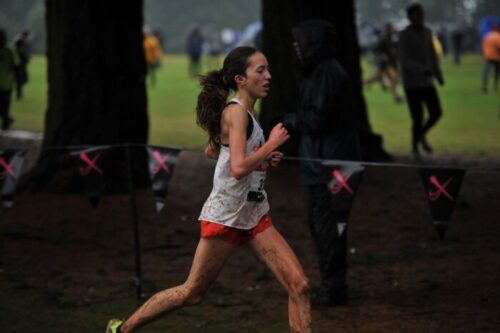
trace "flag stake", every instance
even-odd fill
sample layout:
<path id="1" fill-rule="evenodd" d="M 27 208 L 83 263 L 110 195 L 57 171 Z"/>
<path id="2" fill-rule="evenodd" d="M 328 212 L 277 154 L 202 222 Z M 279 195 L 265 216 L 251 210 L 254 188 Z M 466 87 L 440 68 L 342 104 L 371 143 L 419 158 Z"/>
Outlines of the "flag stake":
<path id="1" fill-rule="evenodd" d="M 133 230 L 134 235 L 135 257 L 135 262 L 136 274 L 135 281 L 137 297 L 139 299 L 143 297 L 142 290 L 142 284 L 141 261 L 140 242 L 139 231 L 138 214 L 134 182 L 133 174 L 131 164 L 131 157 L 130 146 L 127 142 L 125 149 L 127 168 L 129 186 L 130 200 L 130 204 L 132 216 Z"/>

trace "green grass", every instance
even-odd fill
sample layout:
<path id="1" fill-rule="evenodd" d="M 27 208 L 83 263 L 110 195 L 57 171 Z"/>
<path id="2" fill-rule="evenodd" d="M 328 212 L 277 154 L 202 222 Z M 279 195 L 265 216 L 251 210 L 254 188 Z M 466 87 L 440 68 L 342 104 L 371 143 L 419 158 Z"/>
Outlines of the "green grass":
<path id="1" fill-rule="evenodd" d="M 429 138 L 438 154 L 500 154 L 500 98 L 498 93 L 483 94 L 480 90 L 480 78 L 482 67 L 481 57 L 469 55 L 463 58 L 462 65 L 458 67 L 446 58 L 443 62 L 443 70 L 447 84 L 439 89 L 443 110 L 443 118 L 430 133 Z M 157 73 L 156 84 L 148 83 L 150 130 L 150 143 L 159 145 L 201 149 L 206 141 L 206 135 L 196 126 L 194 109 L 199 88 L 198 82 L 187 75 L 187 57 L 167 54 L 162 67 Z M 370 117 L 374 131 L 383 135 L 386 148 L 392 153 L 405 154 L 409 151 L 410 141 L 410 118 L 406 103 L 396 104 L 389 92 L 384 92 L 377 84 L 365 89 L 365 96 L 368 104 Z M 25 89 L 25 99 L 18 101 L 13 99 L 12 112 L 16 120 L 13 128 L 42 132 L 47 101 L 46 62 L 45 57 L 39 56 L 34 58 L 29 67 L 30 80 Z M 364 63 L 366 76 L 370 74 L 372 68 Z"/>
<path id="2" fill-rule="evenodd" d="M 438 154 L 500 154 L 500 93 L 483 94 L 480 89 L 482 62 L 480 56 L 466 56 L 460 66 L 455 66 L 451 60 L 445 59 L 442 64 L 442 68 L 445 78 L 445 87 L 438 87 L 443 111 L 443 115 L 436 127 L 431 130 L 428 137 L 433 144 Z M 396 104 L 389 91 L 384 92 L 379 85 L 364 89 L 373 130 L 383 135 L 385 144 L 389 151 L 401 154 L 409 153 L 410 141 L 411 121 L 408 108 L 406 103 Z M 372 68 L 366 68 L 367 75 L 371 73 Z"/>

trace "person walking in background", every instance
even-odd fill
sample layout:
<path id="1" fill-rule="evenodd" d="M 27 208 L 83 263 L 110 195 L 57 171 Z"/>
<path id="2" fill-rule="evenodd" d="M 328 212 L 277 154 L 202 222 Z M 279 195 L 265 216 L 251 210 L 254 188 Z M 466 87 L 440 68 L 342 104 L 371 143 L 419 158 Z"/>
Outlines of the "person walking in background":
<path id="1" fill-rule="evenodd" d="M 19 63 L 16 69 L 16 93 L 17 99 L 22 99 L 23 95 L 23 86 L 27 83 L 29 78 L 28 73 L 27 67 L 31 57 L 31 35 L 30 31 L 26 29 L 21 32 L 14 40 L 15 47 L 19 57 Z"/>
<path id="2" fill-rule="evenodd" d="M 414 159 L 420 159 L 420 145 L 428 153 L 432 153 L 432 148 L 428 141 L 426 136 L 428 132 L 437 122 L 441 116 L 442 112 L 438 93 L 433 82 L 434 77 L 438 81 L 440 85 L 444 85 L 444 80 L 433 44 L 433 38 L 431 30 L 424 25 L 424 7 L 420 4 L 416 3 L 411 5 L 407 8 L 407 14 L 411 24 L 400 33 L 399 44 L 399 51 L 403 82 L 405 92 L 412 120 L 412 155 Z M 423 104 L 425 104 L 429 114 L 428 119 L 424 122 Z"/>
<path id="3" fill-rule="evenodd" d="M 356 127 L 356 119 L 352 104 L 352 96 L 349 77 L 343 67 L 335 58 L 335 28 L 326 20 L 309 20 L 300 24 L 294 31 L 294 46 L 302 74 L 302 80 L 298 100 L 298 112 L 285 114 L 281 118 L 284 125 L 291 133 L 299 135 L 299 157 L 303 158 L 300 162 L 300 184 L 308 188 L 309 196 L 309 223 L 318 258 L 322 282 L 311 290 L 311 303 L 313 307 L 327 307 L 347 304 L 347 232 L 338 230 L 337 225 L 341 218 L 344 223 L 350 207 L 339 207 L 331 203 L 330 194 L 327 189 L 328 179 L 321 164 L 314 159 L 360 160 L 360 152 Z"/>
<path id="4" fill-rule="evenodd" d="M 436 33 L 436 36 L 439 41 L 440 44 L 442 49 L 442 55 L 443 57 L 447 57 L 449 51 L 448 42 L 448 31 L 445 24 L 441 24 L 438 29 Z"/>
<path id="5" fill-rule="evenodd" d="M 162 63 L 163 53 L 160 43 L 156 36 L 151 33 L 149 27 L 145 27 L 143 34 L 143 44 L 147 69 L 147 73 L 150 78 L 150 82 L 154 85 L 156 82 L 156 72 L 160 67 Z"/>
<path id="6" fill-rule="evenodd" d="M 152 30 L 152 35 L 155 36 L 159 43 L 160 47 L 162 50 L 163 53 L 165 50 L 165 38 L 163 32 L 159 29 L 157 28 Z"/>
<path id="7" fill-rule="evenodd" d="M 2 124 L 1 128 L 3 131 L 9 129 L 14 120 L 10 114 L 10 110 L 12 91 L 16 83 L 16 69 L 19 63 L 19 59 L 16 52 L 11 49 L 7 46 L 7 38 L 4 30 L 0 30 L 0 116 L 2 120 Z"/>
<path id="8" fill-rule="evenodd" d="M 490 31 L 484 37 L 482 41 L 482 50 L 484 62 L 482 77 L 482 89 L 485 94 L 488 90 L 488 83 L 489 73 L 492 67 L 494 72 L 493 77 L 493 82 L 494 91 L 497 92 L 498 90 L 498 81 L 500 74 L 500 24 L 493 24 Z"/>
<path id="9" fill-rule="evenodd" d="M 207 50 L 206 51 L 206 68 L 209 70 L 220 67 L 220 58 L 223 53 L 223 48 L 221 39 L 221 35 L 219 31 L 215 30 L 210 33 L 206 41 Z"/>
<path id="10" fill-rule="evenodd" d="M 404 101 L 399 91 L 398 82 L 398 76 L 397 72 L 398 62 L 397 60 L 398 56 L 397 35 L 394 27 L 391 23 L 387 23 L 385 30 L 385 33 L 381 36 L 374 49 L 375 63 L 376 71 L 374 75 L 364 80 L 364 84 L 368 85 L 383 80 L 387 79 L 388 82 L 395 101 L 398 103 Z"/>
<path id="11" fill-rule="evenodd" d="M 463 41 L 465 36 L 465 30 L 466 30 L 465 26 L 461 23 L 456 23 L 454 28 L 451 34 L 451 38 L 453 47 L 453 51 L 454 61 L 455 65 L 460 65 L 463 45 Z"/>
<path id="12" fill-rule="evenodd" d="M 213 182 L 213 189 L 203 207 L 200 215 L 201 237 L 195 254 L 190 272 L 185 283 L 176 287 L 161 291 L 154 295 L 124 322 L 115 319 L 108 323 L 107 333 L 130 333 L 161 316 L 181 307 L 199 304 L 223 267 L 226 260 L 236 246 L 248 243 L 256 254 L 270 269 L 288 292 L 289 322 L 291 332 L 311 333 L 311 324 L 308 281 L 297 258 L 285 240 L 274 227 L 269 212 L 269 206 L 264 186 L 267 165 L 277 166 L 283 155 L 276 150 L 290 137 L 282 124 L 276 125 L 265 142 L 263 131 L 255 117 L 254 107 L 257 100 L 268 95 L 271 78 L 266 57 L 253 47 L 239 47 L 232 50 L 225 59 L 222 69 L 210 72 L 200 80 L 202 90 L 198 97 L 197 112 L 197 122 L 209 135 L 209 142 L 205 150 L 206 156 L 217 160 Z M 236 96 L 227 104 L 227 99 L 232 90 Z"/>
<path id="13" fill-rule="evenodd" d="M 201 71 L 200 67 L 201 63 L 200 61 L 203 50 L 204 39 L 199 28 L 194 28 L 188 37 L 186 47 L 189 58 L 189 76 L 193 78 L 199 76 Z"/>

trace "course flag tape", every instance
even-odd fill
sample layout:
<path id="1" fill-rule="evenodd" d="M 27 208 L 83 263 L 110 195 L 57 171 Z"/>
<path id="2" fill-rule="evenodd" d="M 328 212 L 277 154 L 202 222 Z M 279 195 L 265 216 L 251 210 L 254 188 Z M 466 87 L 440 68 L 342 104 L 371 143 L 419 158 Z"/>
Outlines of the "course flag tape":
<path id="1" fill-rule="evenodd" d="M 168 194 L 168 185 L 173 174 L 178 155 L 181 151 L 177 149 L 151 146 L 146 147 L 149 158 L 149 170 L 152 188 L 155 194 L 155 198 L 157 213 L 163 208 L 165 200 Z"/>
<path id="2" fill-rule="evenodd" d="M 465 169 L 457 169 L 451 168 L 447 169 L 443 168 L 436 168 L 427 167 L 423 168 L 417 168 L 422 181 L 433 219 L 433 224 L 441 240 L 444 239 L 452 213 L 454 206 L 456 202 L 465 173 Z"/>
<path id="3" fill-rule="evenodd" d="M 81 177 L 87 196 L 93 207 L 97 207 L 99 204 L 101 193 L 105 185 L 104 177 L 109 161 L 109 151 L 110 147 L 106 146 L 97 146 L 89 148 L 73 151 L 70 154 L 78 170 L 78 173 Z"/>
<path id="4" fill-rule="evenodd" d="M 330 194 L 330 205 L 336 220 L 338 236 L 342 236 L 346 228 L 350 213 L 358 188 L 362 181 L 364 169 L 365 169 L 360 163 L 342 163 L 342 164 L 326 161 L 322 163 L 325 172 L 329 180 L 327 184 L 327 189 Z"/>
<path id="5" fill-rule="evenodd" d="M 8 149 L 4 150 L 0 149 L 0 191 L 2 199 L 2 203 L 5 208 L 10 208 L 13 204 L 14 196 L 17 183 L 20 175 L 26 152 L 26 150 Z"/>

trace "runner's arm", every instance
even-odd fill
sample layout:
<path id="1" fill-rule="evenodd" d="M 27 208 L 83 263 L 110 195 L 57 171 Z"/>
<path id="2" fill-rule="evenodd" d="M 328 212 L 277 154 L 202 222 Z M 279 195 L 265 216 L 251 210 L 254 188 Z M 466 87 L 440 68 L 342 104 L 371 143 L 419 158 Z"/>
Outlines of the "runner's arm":
<path id="1" fill-rule="evenodd" d="M 247 143 L 246 134 L 246 130 L 248 123 L 248 116 L 246 111 L 240 107 L 231 107 L 231 111 L 226 113 L 222 120 L 226 122 L 229 134 L 229 144 L 231 163 L 231 171 L 234 178 L 240 179 L 251 173 L 255 169 L 274 151 L 289 138 L 288 133 L 281 123 L 275 126 L 271 132 L 269 140 L 259 147 L 254 147 L 258 149 L 252 154 L 246 157 L 246 147 Z"/>

